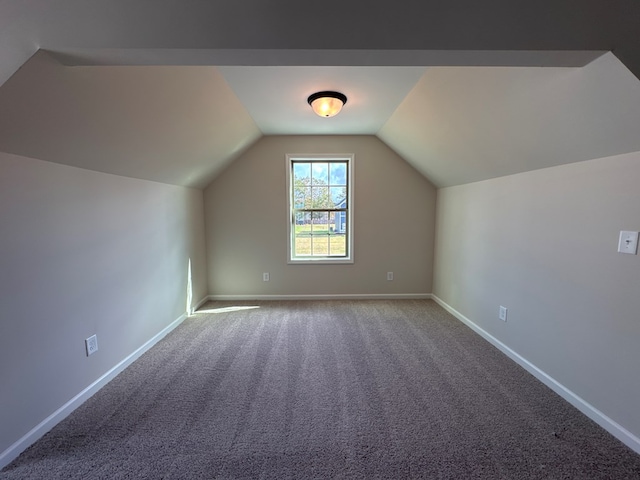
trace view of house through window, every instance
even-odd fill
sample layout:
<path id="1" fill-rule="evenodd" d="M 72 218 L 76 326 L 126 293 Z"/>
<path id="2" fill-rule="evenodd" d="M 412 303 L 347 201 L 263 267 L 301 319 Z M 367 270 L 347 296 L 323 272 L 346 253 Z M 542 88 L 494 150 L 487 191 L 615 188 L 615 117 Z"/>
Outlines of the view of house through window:
<path id="1" fill-rule="evenodd" d="M 353 180 L 351 170 L 353 156 L 323 156 L 319 157 L 287 156 L 288 172 L 290 223 L 289 228 L 289 260 L 294 262 L 303 261 L 330 263 L 352 262 L 351 222 L 352 210 L 350 197 Z"/>

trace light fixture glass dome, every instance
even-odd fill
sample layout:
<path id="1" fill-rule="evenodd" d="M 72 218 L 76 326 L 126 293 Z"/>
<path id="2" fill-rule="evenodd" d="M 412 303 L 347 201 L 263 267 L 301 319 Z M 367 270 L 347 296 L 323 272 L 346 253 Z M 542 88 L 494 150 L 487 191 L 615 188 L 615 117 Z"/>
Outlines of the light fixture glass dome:
<path id="1" fill-rule="evenodd" d="M 318 92 L 313 94 L 308 97 L 308 102 L 316 114 L 322 117 L 332 117 L 339 113 L 347 100 L 347 97 L 341 93 L 330 91 L 325 91 L 323 92 Z"/>

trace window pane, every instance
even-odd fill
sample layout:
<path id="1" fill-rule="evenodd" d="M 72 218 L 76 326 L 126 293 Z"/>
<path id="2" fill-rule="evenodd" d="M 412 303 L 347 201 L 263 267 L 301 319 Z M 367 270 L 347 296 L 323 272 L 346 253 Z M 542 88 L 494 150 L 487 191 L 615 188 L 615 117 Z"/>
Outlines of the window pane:
<path id="1" fill-rule="evenodd" d="M 330 187 L 330 197 L 331 203 L 330 207 L 335 208 L 347 208 L 346 195 L 347 192 L 346 187 Z"/>
<path id="2" fill-rule="evenodd" d="M 314 235 L 321 234 L 329 234 L 329 227 L 328 222 L 329 224 L 328 212 L 312 212 L 312 231 Z"/>
<path id="3" fill-rule="evenodd" d="M 347 226 L 347 212 L 339 211 L 341 212 L 332 212 L 329 220 L 330 232 L 338 234 L 345 234 Z"/>
<path id="4" fill-rule="evenodd" d="M 294 189 L 294 208 L 299 209 L 310 208 L 312 205 L 312 194 L 311 187 L 295 186 Z"/>
<path id="5" fill-rule="evenodd" d="M 329 252 L 329 235 L 322 235 L 313 237 L 312 254 L 314 256 L 327 256 Z"/>
<path id="6" fill-rule="evenodd" d="M 331 256 L 346 256 L 346 234 L 332 234 L 329 238 L 330 238 L 329 254 Z"/>
<path id="7" fill-rule="evenodd" d="M 328 185 L 328 163 L 318 162 L 313 162 L 312 167 L 312 185 Z"/>
<path id="8" fill-rule="evenodd" d="M 338 163 L 330 163 L 330 185 L 346 185 L 347 175 L 347 166 L 346 162 L 342 162 Z"/>
<path id="9" fill-rule="evenodd" d="M 294 255 L 299 256 L 306 256 L 311 255 L 311 235 L 304 236 L 300 236 L 296 235 L 294 238 Z"/>
<path id="10" fill-rule="evenodd" d="M 310 213 L 306 212 L 300 212 L 295 214 L 295 233 L 308 232 L 309 234 L 311 230 Z"/>
<path id="11" fill-rule="evenodd" d="M 346 212 L 330 212 L 329 217 L 329 231 L 330 235 L 329 240 L 329 256 L 346 256 Z"/>
<path id="12" fill-rule="evenodd" d="M 306 184 L 310 184 L 311 172 L 311 163 L 304 163 L 294 162 L 293 165 L 293 171 L 294 181 L 302 180 L 307 178 Z"/>
<path id="13" fill-rule="evenodd" d="M 312 208 L 316 209 L 325 208 L 331 208 L 331 204 L 329 196 L 329 187 L 318 187 L 314 186 L 312 189 Z"/>

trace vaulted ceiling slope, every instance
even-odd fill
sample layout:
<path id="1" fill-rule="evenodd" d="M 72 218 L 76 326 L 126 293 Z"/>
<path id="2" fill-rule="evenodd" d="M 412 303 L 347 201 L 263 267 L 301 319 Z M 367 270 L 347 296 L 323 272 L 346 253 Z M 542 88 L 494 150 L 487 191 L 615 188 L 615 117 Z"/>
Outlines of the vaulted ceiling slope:
<path id="1" fill-rule="evenodd" d="M 583 68 L 445 67 L 429 69 L 378 133 L 378 137 L 439 187 L 461 184 L 537 169 L 631 152 L 640 151 L 640 81 L 609 52 Z"/>
<path id="2" fill-rule="evenodd" d="M 359 5 L 331 0 L 323 1 L 323 11 L 339 11 L 328 24 L 323 16 L 310 15 L 307 4 L 292 0 L 263 1 L 127 0 L 0 0 L 0 151 L 132 177 L 201 188 L 264 134 L 375 134 L 438 186 L 454 185 L 554 165 L 639 150 L 640 4 L 634 1 L 539 1 L 524 5 L 502 0 L 435 2 L 416 0 L 391 3 L 375 0 Z M 326 88 L 342 89 L 349 97 L 347 109 L 331 123 L 312 116 L 305 103 L 307 94 Z"/>
<path id="3" fill-rule="evenodd" d="M 262 135 L 255 123 L 215 67 L 65 67 L 41 50 L 0 88 L 0 151 L 103 172 L 166 183 L 203 188 L 230 162 Z"/>

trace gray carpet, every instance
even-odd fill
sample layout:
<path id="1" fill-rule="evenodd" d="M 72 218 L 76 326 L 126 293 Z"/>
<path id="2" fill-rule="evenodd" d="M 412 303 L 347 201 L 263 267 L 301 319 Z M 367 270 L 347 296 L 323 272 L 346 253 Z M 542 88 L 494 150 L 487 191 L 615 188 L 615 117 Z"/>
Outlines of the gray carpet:
<path id="1" fill-rule="evenodd" d="M 190 479 L 207 478 L 288 479 L 328 478 L 531 479 L 640 479 L 640 456 L 623 445 L 431 301 L 316 301 L 252 303 L 260 308 L 197 314 L 181 325 L 0 473 L 0 479 Z M 231 304 L 209 303 L 203 310 L 218 309 Z"/>

